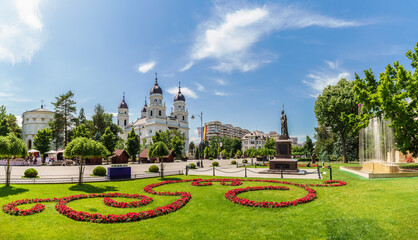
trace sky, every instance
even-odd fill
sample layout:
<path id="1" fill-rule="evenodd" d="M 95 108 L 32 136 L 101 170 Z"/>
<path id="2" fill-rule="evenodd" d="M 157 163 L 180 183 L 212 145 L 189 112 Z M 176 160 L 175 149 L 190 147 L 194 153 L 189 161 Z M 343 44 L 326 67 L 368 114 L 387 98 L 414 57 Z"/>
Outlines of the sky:
<path id="1" fill-rule="evenodd" d="M 284 104 L 288 120 L 289 134 L 299 138 L 300 143 L 308 135 L 313 138 L 317 123 L 314 112 L 315 99 L 328 84 L 335 84 L 341 78 L 353 80 L 355 72 L 361 75 L 365 69 L 371 68 L 376 75 L 384 70 L 385 66 L 397 60 L 406 67 L 411 68 L 404 52 L 414 48 L 418 40 L 418 1 L 346 1 L 222 1 L 158 0 L 154 1 L 66 0 L 0 0 L 0 105 L 6 105 L 8 112 L 20 117 L 23 112 L 39 108 L 43 99 L 47 109 L 53 110 L 52 102 L 56 97 L 70 90 L 74 92 L 78 111 L 83 106 L 89 118 L 93 114 L 94 106 L 100 103 L 108 113 L 116 113 L 124 92 L 130 113 L 130 120 L 135 121 L 140 115 L 140 111 L 158 73 L 158 82 L 163 92 L 168 114 L 180 80 L 189 115 L 191 141 L 199 141 L 196 128 L 200 126 L 200 119 L 191 120 L 190 115 L 203 113 L 203 122 L 216 120 L 250 130 L 273 131 L 280 132 L 280 113 Z"/>

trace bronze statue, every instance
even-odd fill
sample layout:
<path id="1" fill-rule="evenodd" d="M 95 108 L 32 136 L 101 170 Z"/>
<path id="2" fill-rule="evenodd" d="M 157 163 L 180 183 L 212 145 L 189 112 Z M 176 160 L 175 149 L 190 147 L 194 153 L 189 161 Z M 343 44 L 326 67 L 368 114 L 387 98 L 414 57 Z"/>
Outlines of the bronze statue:
<path id="1" fill-rule="evenodd" d="M 281 119 L 281 134 L 282 136 L 286 136 L 288 139 L 289 137 L 287 123 L 287 118 L 285 113 L 284 112 L 284 105 L 283 107 Z"/>

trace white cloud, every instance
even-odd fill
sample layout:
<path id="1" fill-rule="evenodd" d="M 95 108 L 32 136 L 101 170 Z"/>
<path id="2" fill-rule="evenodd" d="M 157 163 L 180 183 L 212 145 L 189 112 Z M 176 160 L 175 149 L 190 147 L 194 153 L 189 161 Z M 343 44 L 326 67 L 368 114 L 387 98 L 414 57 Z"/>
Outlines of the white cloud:
<path id="1" fill-rule="evenodd" d="M 25 60 L 30 61 L 35 53 L 41 48 L 41 31 L 43 27 L 40 10 L 39 11 L 40 0 L 16 0 L 12 1 L 0 1 L 0 61 L 6 61 L 14 64 Z"/>
<path id="2" fill-rule="evenodd" d="M 14 116 L 16 117 L 16 122 L 20 128 L 21 126 L 22 128 L 22 117 L 18 115 Z"/>
<path id="3" fill-rule="evenodd" d="M 229 94 L 224 92 L 218 91 L 216 90 L 214 93 L 215 95 L 220 96 L 228 96 Z"/>
<path id="4" fill-rule="evenodd" d="M 244 72 L 256 69 L 262 65 L 272 61 L 272 56 L 252 52 L 251 48 L 264 37 L 270 33 L 290 29 L 299 29 L 314 26 L 333 28 L 349 27 L 362 25 L 362 23 L 355 21 L 348 21 L 325 16 L 290 6 L 266 5 L 260 7 L 253 7 L 230 10 L 226 8 L 218 7 L 215 16 L 209 21 L 200 24 L 197 36 L 189 57 L 192 62 L 205 59 L 215 59 L 218 63 L 212 68 L 222 72 L 230 72 L 236 70 Z"/>
<path id="5" fill-rule="evenodd" d="M 179 70 L 181 72 L 183 72 L 188 70 L 195 64 L 193 63 L 195 62 L 191 61 L 188 63 Z"/>
<path id="6" fill-rule="evenodd" d="M 340 63 L 337 61 L 333 62 L 329 61 L 325 61 L 328 67 L 327 69 L 323 67 L 309 73 L 306 77 L 310 79 L 301 81 L 306 85 L 310 87 L 311 93 L 308 95 L 315 98 L 322 92 L 322 90 L 329 85 L 334 85 L 342 78 L 350 78 L 350 73 L 340 67 Z"/>
<path id="7" fill-rule="evenodd" d="M 151 61 L 149 62 L 143 63 L 139 65 L 138 70 L 139 72 L 144 73 L 145 73 L 153 69 L 156 63 L 155 61 Z"/>
<path id="8" fill-rule="evenodd" d="M 225 80 L 221 79 L 215 79 L 216 82 L 221 85 L 226 85 L 227 84 Z"/>
<path id="9" fill-rule="evenodd" d="M 17 81 L 15 82 L 8 80 L 10 81 L 5 81 L 1 82 L 0 80 L 0 102 L 31 102 L 31 99 L 24 97 L 23 98 L 24 94 L 22 93 L 22 89 L 16 86 L 20 86 L 21 85 L 17 84 L 16 85 Z"/>
<path id="10" fill-rule="evenodd" d="M 205 90 L 204 86 L 198 83 L 194 83 L 197 85 L 197 90 L 200 91 L 205 91 Z"/>
<path id="11" fill-rule="evenodd" d="M 196 93 L 192 90 L 186 87 L 181 87 L 181 92 L 185 97 L 189 97 L 193 99 L 197 99 L 198 97 Z M 176 95 L 178 92 L 178 87 L 174 87 L 169 89 L 166 91 L 173 95 Z"/>

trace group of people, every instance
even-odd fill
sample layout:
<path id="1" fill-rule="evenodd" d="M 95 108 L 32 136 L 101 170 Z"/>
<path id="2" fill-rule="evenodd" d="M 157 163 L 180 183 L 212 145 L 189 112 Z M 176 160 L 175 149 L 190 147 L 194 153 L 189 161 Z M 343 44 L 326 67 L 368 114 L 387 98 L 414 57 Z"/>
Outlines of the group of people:
<path id="1" fill-rule="evenodd" d="M 32 166 L 41 165 L 42 163 L 42 157 L 38 155 L 39 156 L 31 155 L 29 157 L 25 158 L 25 162 L 24 165 L 27 166 Z M 53 162 L 55 161 L 54 157 L 49 157 L 49 156 L 45 158 L 45 164 L 47 165 L 50 163 L 48 162 Z"/>

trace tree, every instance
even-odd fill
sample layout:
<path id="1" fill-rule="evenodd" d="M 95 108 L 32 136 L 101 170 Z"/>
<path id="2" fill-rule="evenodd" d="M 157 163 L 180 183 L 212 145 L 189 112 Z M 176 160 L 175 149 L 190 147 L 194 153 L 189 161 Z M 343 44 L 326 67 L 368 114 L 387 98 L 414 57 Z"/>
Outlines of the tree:
<path id="1" fill-rule="evenodd" d="M 0 136 L 0 157 L 6 157 L 7 161 L 6 170 L 6 186 L 10 186 L 10 177 L 11 173 L 10 162 L 10 158 L 15 157 L 24 157 L 28 155 L 28 150 L 25 144 L 22 139 L 17 138 L 14 134 L 10 133 L 6 136 Z"/>
<path id="2" fill-rule="evenodd" d="M 81 108 L 79 112 L 79 114 L 77 120 L 77 126 L 81 125 L 82 124 L 87 124 L 87 120 L 88 121 L 86 118 L 84 108 Z"/>
<path id="3" fill-rule="evenodd" d="M 194 142 L 193 141 L 189 143 L 189 153 L 193 154 L 195 146 Z"/>
<path id="4" fill-rule="evenodd" d="M 239 158 L 242 154 L 242 152 L 239 148 L 236 153 L 236 154 Z"/>
<path id="5" fill-rule="evenodd" d="M 270 138 L 268 137 L 265 142 L 263 147 L 269 149 L 274 149 L 275 151 L 276 147 L 275 140 L 274 138 Z"/>
<path id="6" fill-rule="evenodd" d="M 0 136 L 6 136 L 10 133 L 13 133 L 16 137 L 21 138 L 21 130 L 18 124 L 17 125 L 16 117 L 12 114 L 6 114 L 6 107 L 3 105 L 1 105 L 0 108 Z"/>
<path id="7" fill-rule="evenodd" d="M 195 159 L 199 159 L 200 157 L 200 149 L 198 148 L 196 148 L 195 153 Z"/>
<path id="8" fill-rule="evenodd" d="M 348 81 L 343 78 L 334 86 L 327 86 L 319 96 L 315 102 L 315 114 L 319 124 L 330 128 L 331 131 L 337 134 L 341 141 L 343 162 L 347 163 L 346 142 L 347 136 L 351 133 L 355 132 L 360 120 L 357 115 L 357 105 L 354 96 L 354 81 Z"/>
<path id="9" fill-rule="evenodd" d="M 184 141 L 179 138 L 181 137 L 177 136 L 175 136 L 171 139 L 171 143 L 172 149 L 178 158 L 179 158 L 183 155 L 182 154 L 184 147 Z"/>
<path id="10" fill-rule="evenodd" d="M 310 138 L 307 134 L 305 143 L 303 147 L 303 151 L 306 153 L 307 157 L 310 157 L 312 155 L 314 147 L 314 145 L 311 138 Z"/>
<path id="11" fill-rule="evenodd" d="M 72 138 L 74 139 L 80 137 L 91 138 L 91 134 L 87 126 L 83 123 L 81 124 L 73 130 L 73 134 Z"/>
<path id="12" fill-rule="evenodd" d="M 415 72 L 407 71 L 398 61 L 394 62 L 392 67 L 389 63 L 386 67 L 385 71 L 379 74 L 379 81 L 377 81 L 371 69 L 364 71 L 365 75 L 363 80 L 355 73 L 355 85 L 354 90 L 356 99 L 358 103 L 363 105 L 361 111 L 361 116 L 365 117 L 368 119 L 375 117 L 384 117 L 386 120 L 391 119 L 389 126 L 393 129 L 396 148 L 405 154 L 409 151 L 414 157 L 418 157 L 418 63 L 418 41 L 413 51 L 407 51 L 406 56 L 411 62 L 411 66 Z M 367 123 L 361 126 L 365 127 Z"/>
<path id="13" fill-rule="evenodd" d="M 84 171 L 83 164 L 84 158 L 99 157 L 105 157 L 110 155 L 109 151 L 100 143 L 88 138 L 83 137 L 79 137 L 72 140 L 66 147 L 63 155 L 67 158 L 71 158 L 76 157 L 80 158 L 79 177 L 79 184 L 82 184 L 82 176 Z"/>
<path id="14" fill-rule="evenodd" d="M 52 130 L 49 128 L 45 128 L 43 129 L 39 129 L 37 133 L 34 138 L 33 143 L 34 147 L 41 153 L 42 159 L 42 163 L 46 162 L 45 161 L 44 157 L 45 153 L 49 151 L 51 148 L 50 143 L 51 145 L 52 135 Z"/>
<path id="15" fill-rule="evenodd" d="M 314 151 L 316 156 L 320 156 L 321 151 L 333 152 L 334 150 L 334 145 L 337 140 L 338 137 L 335 133 L 331 132 L 328 128 L 321 125 L 320 125 L 316 128 L 315 129 L 315 133 L 314 137 L 316 140 L 315 147 Z"/>
<path id="16" fill-rule="evenodd" d="M 73 100 L 74 94 L 71 90 L 66 93 L 56 97 L 56 102 L 51 102 L 54 106 L 55 110 L 54 118 L 51 128 L 53 132 L 53 139 L 57 147 L 60 146 L 66 146 L 70 139 L 70 131 L 73 125 L 74 119 L 75 119 L 73 114 L 77 111 L 75 106 L 76 102 Z"/>
<path id="17" fill-rule="evenodd" d="M 163 164 L 163 157 L 169 155 L 169 150 L 165 143 L 161 142 L 156 142 L 152 144 L 148 152 L 148 157 L 155 157 L 159 158 L 161 165 L 161 178 L 165 177 L 164 176 L 163 170 L 164 172 Z"/>
<path id="18" fill-rule="evenodd" d="M 136 134 L 133 128 L 132 128 L 130 132 L 127 136 L 126 147 L 127 145 L 127 151 L 133 160 L 134 163 L 136 159 L 136 155 L 140 152 L 140 139 L 139 135 Z"/>
<path id="19" fill-rule="evenodd" d="M 103 135 L 101 137 L 101 142 L 106 148 L 110 153 L 111 155 L 114 151 L 116 146 L 117 140 L 117 139 L 114 134 L 111 130 L 109 126 L 105 131 Z"/>
<path id="20" fill-rule="evenodd" d="M 92 115 L 93 128 L 93 132 L 96 133 L 100 133 L 100 135 L 103 135 L 107 127 L 109 127 L 109 117 L 107 113 L 106 115 L 104 108 L 99 104 L 98 103 L 95 107 L 93 117 Z"/>

